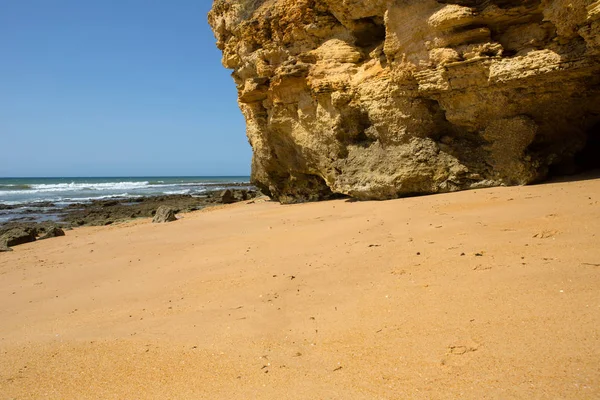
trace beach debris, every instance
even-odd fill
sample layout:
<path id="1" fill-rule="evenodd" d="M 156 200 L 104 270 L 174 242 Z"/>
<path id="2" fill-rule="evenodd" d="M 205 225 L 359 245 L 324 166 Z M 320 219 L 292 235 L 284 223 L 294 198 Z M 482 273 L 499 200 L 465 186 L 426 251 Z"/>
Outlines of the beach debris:
<path id="1" fill-rule="evenodd" d="M 38 240 L 42 240 L 56 237 L 65 236 L 65 232 L 60 228 L 56 226 L 55 226 L 48 228 L 45 232 Z"/>
<path id="2" fill-rule="evenodd" d="M 478 350 L 476 347 L 471 347 L 459 345 L 460 346 L 449 346 L 448 348 L 448 352 L 449 354 L 458 355 L 463 355 L 470 352 L 474 352 Z"/>
<path id="3" fill-rule="evenodd" d="M 156 211 L 156 213 L 152 221 L 154 223 L 163 223 L 175 221 L 178 219 L 175 215 L 175 211 L 172 207 L 166 206 L 160 206 Z"/>
<path id="4" fill-rule="evenodd" d="M 552 238 L 558 234 L 559 233 L 555 230 L 544 230 L 544 231 L 537 233 L 534 236 L 533 234 L 533 238 L 544 239 Z"/>

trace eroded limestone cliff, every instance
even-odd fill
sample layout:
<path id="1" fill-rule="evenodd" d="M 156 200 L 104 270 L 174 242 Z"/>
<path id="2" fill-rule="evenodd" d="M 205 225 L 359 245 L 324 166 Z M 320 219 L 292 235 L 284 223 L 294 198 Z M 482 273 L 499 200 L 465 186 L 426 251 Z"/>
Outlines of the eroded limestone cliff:
<path id="1" fill-rule="evenodd" d="M 385 199 L 408 195 L 444 192 L 483 186 L 525 184 L 544 178 L 552 168 L 571 170 L 589 141 L 597 140 L 600 118 L 600 1 L 584 0 L 215 0 L 208 18 L 223 54 L 223 64 L 232 70 L 239 93 L 239 104 L 247 122 L 247 134 L 254 152 L 252 179 L 264 192 L 283 202 L 319 200 L 342 194 L 361 199 Z"/>

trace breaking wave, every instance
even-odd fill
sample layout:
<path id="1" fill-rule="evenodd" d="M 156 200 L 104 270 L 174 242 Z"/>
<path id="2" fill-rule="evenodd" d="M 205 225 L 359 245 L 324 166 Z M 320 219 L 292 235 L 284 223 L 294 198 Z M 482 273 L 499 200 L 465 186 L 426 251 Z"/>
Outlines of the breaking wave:
<path id="1" fill-rule="evenodd" d="M 35 193 L 58 192 L 96 191 L 111 191 L 132 190 L 144 188 L 149 186 L 149 182 L 145 181 L 146 182 L 129 182 L 95 183 L 73 183 L 44 184 L 22 185 L 0 185 L 0 191 L 9 191 L 13 194 L 30 194 Z"/>

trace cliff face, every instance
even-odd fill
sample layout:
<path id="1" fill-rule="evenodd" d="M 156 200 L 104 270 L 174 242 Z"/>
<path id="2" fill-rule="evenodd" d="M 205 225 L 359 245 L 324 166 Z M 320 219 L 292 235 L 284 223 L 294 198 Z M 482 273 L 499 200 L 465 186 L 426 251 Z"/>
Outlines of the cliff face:
<path id="1" fill-rule="evenodd" d="M 384 199 L 416 194 L 436 193 L 483 186 L 525 184 L 544 178 L 552 167 L 569 171 L 589 140 L 596 140 L 600 119 L 600 1 L 580 0 L 215 0 L 209 16 L 226 67 L 232 69 L 239 93 L 239 104 L 247 122 L 247 135 L 254 151 L 252 179 L 261 189 L 282 202 L 321 200 L 341 194 L 361 199 Z"/>

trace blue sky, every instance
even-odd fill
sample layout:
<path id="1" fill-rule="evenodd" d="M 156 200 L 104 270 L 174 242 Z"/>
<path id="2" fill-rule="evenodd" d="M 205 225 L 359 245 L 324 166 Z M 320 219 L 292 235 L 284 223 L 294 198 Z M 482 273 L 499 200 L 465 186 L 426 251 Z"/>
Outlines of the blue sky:
<path id="1" fill-rule="evenodd" d="M 249 175 L 251 151 L 246 138 L 244 121 L 236 102 L 236 90 L 229 71 L 220 65 L 221 56 L 206 20 L 212 0 L 0 0 L 0 176 L 237 175 Z"/>

